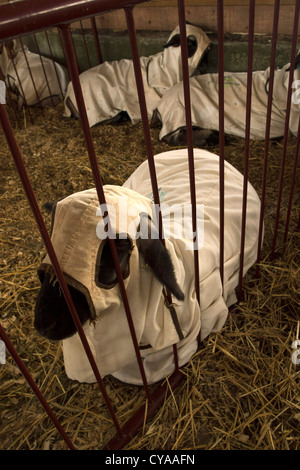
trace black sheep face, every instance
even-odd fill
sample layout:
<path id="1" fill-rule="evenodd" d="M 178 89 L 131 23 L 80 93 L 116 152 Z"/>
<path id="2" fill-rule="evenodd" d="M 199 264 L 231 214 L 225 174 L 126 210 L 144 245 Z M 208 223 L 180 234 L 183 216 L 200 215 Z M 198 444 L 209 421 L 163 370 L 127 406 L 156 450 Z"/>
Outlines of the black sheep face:
<path id="1" fill-rule="evenodd" d="M 58 282 L 49 272 L 41 270 L 40 277 L 42 285 L 36 301 L 34 326 L 39 334 L 51 340 L 63 340 L 75 334 L 77 330 L 72 316 Z M 150 217 L 145 213 L 140 213 L 139 237 L 137 241 L 137 247 L 144 260 L 160 283 L 164 286 L 179 300 L 184 300 L 184 295 L 177 283 L 172 261 L 168 251 L 160 240 Z M 104 239 L 100 244 L 95 271 L 95 283 L 98 287 L 103 289 L 103 296 L 106 289 L 112 289 L 117 285 L 118 281 L 109 241 Z M 79 290 L 68 284 L 70 294 L 82 325 L 86 322 L 96 318 L 91 313 L 91 300 L 87 291 L 84 295 L 84 289 Z M 114 241 L 123 280 L 130 275 L 130 257 L 133 247 L 131 238 L 118 238 Z M 153 239 L 149 238 L 150 233 L 155 234 Z"/>
<path id="2" fill-rule="evenodd" d="M 77 330 L 72 316 L 70 312 L 66 301 L 62 292 L 58 281 L 51 281 L 50 273 L 46 273 L 43 280 L 36 302 L 35 309 L 34 327 L 39 334 L 50 340 L 54 340 L 58 341 L 72 336 Z M 80 320 L 83 325 L 91 317 L 88 303 L 84 294 L 68 284 L 69 291 Z"/>

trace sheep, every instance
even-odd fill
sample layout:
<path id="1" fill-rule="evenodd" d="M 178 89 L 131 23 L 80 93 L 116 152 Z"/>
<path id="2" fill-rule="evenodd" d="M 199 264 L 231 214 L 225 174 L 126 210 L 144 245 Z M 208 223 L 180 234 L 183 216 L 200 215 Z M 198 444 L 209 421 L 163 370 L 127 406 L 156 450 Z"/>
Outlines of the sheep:
<path id="1" fill-rule="evenodd" d="M 157 208 L 153 201 L 148 162 L 142 163 L 122 186 L 105 185 L 104 190 L 110 225 L 108 232 L 106 216 L 99 204 L 95 188 L 75 193 L 55 203 L 52 218 L 51 239 L 85 333 L 102 376 L 111 375 L 126 383 L 140 385 L 142 382 L 109 248 L 108 237 L 115 241 L 136 335 L 148 383 L 158 382 L 174 370 L 173 344 L 177 344 L 179 367 L 185 365 L 197 350 L 199 331 L 201 341 L 212 332 L 220 331 L 227 320 L 229 306 L 236 302 L 235 290 L 239 277 L 241 221 L 243 177 L 233 166 L 225 161 L 225 234 L 223 286 L 220 278 L 219 245 L 219 157 L 200 148 L 194 150 L 197 200 L 197 234 L 192 234 L 189 175 L 187 148 L 160 153 L 154 157 L 158 179 L 164 239 L 159 239 L 157 229 Z M 88 383 L 94 382 L 95 378 L 56 278 L 49 256 L 45 256 L 38 269 L 41 287 L 36 300 L 34 326 L 37 332 L 50 340 L 62 341 L 65 370 L 70 379 Z M 247 211 L 243 275 L 255 262 L 257 254 L 260 199 L 249 182 L 247 188 Z M 194 249 L 198 250 L 200 269 L 200 306 L 195 292 Z M 171 293 L 171 303 L 166 296 L 166 289 Z"/>
<path id="2" fill-rule="evenodd" d="M 65 68 L 59 64 L 47 58 L 43 57 L 28 50 L 27 46 L 21 44 L 20 39 L 13 39 L 0 44 L 0 75 L 5 82 L 7 87 L 17 94 L 18 98 L 18 106 L 20 110 L 24 106 L 34 106 L 39 104 L 43 107 L 48 106 L 55 105 L 62 100 L 67 86 L 67 74 Z"/>
<path id="3" fill-rule="evenodd" d="M 194 76 L 190 80 L 191 112 L 193 131 L 193 140 L 195 146 L 213 145 L 218 142 L 219 119 L 218 82 L 218 73 Z M 166 92 L 160 101 L 153 115 L 152 126 L 161 126 L 159 139 L 165 141 L 170 145 L 186 145 L 187 141 L 183 87 L 182 82 Z M 224 129 L 226 135 L 231 136 L 245 137 L 247 81 L 247 73 L 233 73 L 225 72 L 224 77 Z M 250 139 L 263 140 L 265 138 L 270 69 L 268 68 L 264 71 L 256 71 L 252 73 L 252 90 Z M 277 138 L 284 135 L 286 112 L 286 106 L 289 78 L 289 63 L 280 69 L 275 70 L 270 133 L 270 138 Z M 289 128 L 293 135 L 297 135 L 299 114 L 300 112 L 299 99 L 292 99 Z M 294 86 L 299 89 L 300 69 L 296 68 L 294 75 Z M 297 67 L 299 60 L 299 54 L 295 62 Z"/>
<path id="4" fill-rule="evenodd" d="M 141 118 L 139 104 L 135 82 L 133 63 L 131 59 L 123 59 L 118 61 L 107 61 L 80 74 L 80 80 L 90 127 L 105 121 L 116 122 L 130 119 L 133 124 L 137 123 Z M 179 82 L 182 78 L 180 40 L 179 27 L 177 26 L 168 39 L 163 51 L 149 57 L 141 57 L 140 61 L 145 91 L 147 110 L 150 119 L 155 108 L 166 90 Z M 205 67 L 205 61 L 210 45 L 210 40 L 202 29 L 187 23 L 186 28 L 187 32 L 188 58 L 190 74 L 202 71 L 201 65 Z M 73 85 L 70 81 L 67 89 L 65 100 L 64 117 L 79 117 L 77 105 L 74 93 Z"/>

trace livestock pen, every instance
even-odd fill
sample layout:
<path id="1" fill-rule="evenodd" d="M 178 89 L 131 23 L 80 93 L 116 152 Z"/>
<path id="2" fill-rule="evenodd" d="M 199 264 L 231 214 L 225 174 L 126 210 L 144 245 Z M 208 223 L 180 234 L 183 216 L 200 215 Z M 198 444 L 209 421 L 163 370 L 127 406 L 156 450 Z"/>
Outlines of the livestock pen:
<path id="1" fill-rule="evenodd" d="M 79 106 L 82 122 L 63 117 L 63 103 L 47 108 L 34 107 L 16 108 L 14 95 L 8 91 L 6 105 L 1 103 L 1 177 L 3 189 L 1 196 L 1 308 L 0 337 L 6 348 L 6 355 L 0 366 L 0 409 L 1 413 L 0 448 L 6 450 L 126 449 L 131 450 L 254 450 L 258 449 L 299 450 L 299 309 L 300 305 L 299 246 L 300 215 L 299 210 L 299 138 L 288 133 L 288 125 L 282 138 L 270 140 L 267 126 L 265 141 L 249 140 L 251 94 L 249 89 L 245 116 L 246 126 L 245 139 L 236 137 L 227 142 L 222 131 L 222 92 L 220 96 L 220 142 L 209 150 L 220 156 L 220 182 L 225 159 L 249 179 L 262 200 L 261 237 L 264 219 L 263 245 L 257 256 L 257 263 L 238 284 L 238 302 L 234 305 L 221 332 L 211 334 L 202 342 L 190 361 L 159 384 L 138 386 L 122 384 L 111 376 L 98 377 L 98 383 L 88 384 L 69 380 L 65 373 L 61 345 L 38 336 L 33 327 L 34 306 L 40 285 L 37 270 L 47 248 L 52 255 L 49 237 L 51 218 L 41 206 L 46 203 L 95 186 L 101 195 L 102 184 L 121 185 L 146 158 L 151 164 L 153 155 L 172 149 L 167 143 L 159 140 L 159 129 L 149 127 L 138 64 L 138 54 L 133 13 L 140 1 L 79 1 L 71 3 L 56 0 L 49 11 L 36 2 L 23 1 L 0 4 L 0 41 L 46 30 L 58 26 L 64 47 L 65 57 L 61 58 L 76 88 L 78 78 L 68 25 L 72 22 L 105 16 L 107 10 L 114 10 L 109 15 L 124 15 L 135 66 L 143 122 L 133 125 L 129 122 L 101 124 L 90 129 L 86 120 L 83 103 Z M 224 21 L 227 4 L 217 0 L 217 52 L 220 90 L 224 89 Z M 292 13 L 285 33 L 288 37 L 291 78 L 294 70 L 298 36 L 299 3 L 288 3 Z M 249 0 L 249 17 L 247 70 L 250 76 L 253 67 L 255 35 L 254 22 L 256 2 Z M 279 19 L 280 2 L 275 0 L 268 62 L 274 72 Z M 177 18 L 181 34 L 185 35 L 185 4 L 179 0 Z M 193 135 L 188 131 L 188 151 L 193 189 Z M 90 46 L 101 63 L 101 30 Z M 184 76 L 188 130 L 190 128 L 188 82 L 186 70 Z M 293 89 L 290 85 L 287 101 L 288 116 Z M 187 53 L 182 43 L 183 68 L 186 67 Z M 246 209 L 241 207 L 241 224 L 245 223 Z M 223 240 L 221 230 L 220 245 L 221 261 Z M 222 207 L 222 183 L 219 201 Z M 66 292 L 62 275 L 62 291 Z M 157 192 L 154 178 L 153 193 Z"/>

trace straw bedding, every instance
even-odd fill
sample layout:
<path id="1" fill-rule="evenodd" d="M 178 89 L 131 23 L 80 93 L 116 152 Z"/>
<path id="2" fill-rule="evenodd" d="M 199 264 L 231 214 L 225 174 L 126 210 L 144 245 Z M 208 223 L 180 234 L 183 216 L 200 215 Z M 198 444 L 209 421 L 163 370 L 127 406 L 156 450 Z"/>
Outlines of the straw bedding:
<path id="1" fill-rule="evenodd" d="M 155 415 L 132 440 L 125 449 L 166 449 L 299 450 L 300 400 L 299 374 L 300 366 L 292 362 L 292 342 L 299 338 L 300 268 L 299 232 L 295 231 L 299 215 L 299 186 L 295 192 L 289 238 L 284 247 L 282 238 L 296 144 L 296 138 L 290 137 L 288 143 L 285 184 L 283 188 L 282 215 L 278 232 L 277 255 L 273 261 L 269 257 L 273 234 L 278 190 L 278 183 L 283 143 L 283 139 L 270 143 L 268 182 L 265 219 L 266 233 L 259 279 L 255 279 L 253 268 L 244 281 L 244 300 L 233 308 L 222 332 L 208 337 L 188 365 L 182 369 L 187 378 L 171 395 Z M 115 431 L 98 386 L 72 382 L 65 376 L 60 345 L 39 337 L 33 329 L 33 310 L 39 286 L 36 269 L 44 254 L 43 245 L 2 133 L 0 137 L 1 173 L 1 258 L 0 263 L 1 323 L 33 377 L 76 447 L 80 449 L 100 449 L 115 435 Z M 44 118 L 38 110 L 32 111 L 35 120 L 33 126 L 29 121 L 28 112 L 19 114 L 21 129 L 15 123 L 15 134 L 40 206 L 44 203 L 93 186 L 92 176 L 83 137 L 78 122 L 62 118 L 62 105 L 45 111 Z M 0 366 L 0 448 L 11 450 L 67 449 L 66 445 L 8 353 L 6 363 Z M 100 125 L 92 129 L 102 177 L 104 184 L 121 184 L 146 157 L 142 126 L 123 123 L 117 126 Z M 103 380 L 121 425 L 146 401 L 144 391 L 138 387 L 123 385 L 108 377 Z M 260 195 L 264 142 L 250 142 L 250 180 Z M 227 160 L 243 172 L 244 140 L 235 138 L 225 149 Z M 170 149 L 166 144 L 158 141 L 158 130 L 152 129 L 154 154 Z M 14 112 L 8 108 L 11 119 L 15 122 Z M 49 228 L 50 217 L 44 213 Z"/>

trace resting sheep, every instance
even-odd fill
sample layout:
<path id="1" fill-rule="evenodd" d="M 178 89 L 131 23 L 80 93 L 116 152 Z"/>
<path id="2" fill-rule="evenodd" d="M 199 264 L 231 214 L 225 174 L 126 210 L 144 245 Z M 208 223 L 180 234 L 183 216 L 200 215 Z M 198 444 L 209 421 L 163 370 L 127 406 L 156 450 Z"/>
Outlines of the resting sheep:
<path id="1" fill-rule="evenodd" d="M 22 48 L 20 40 L 17 39 L 0 44 L 0 78 L 5 81 L 7 87 L 18 95 L 18 106 L 20 110 L 24 105 L 31 106 L 39 104 L 44 107 L 54 105 L 61 101 L 66 90 L 67 80 L 65 69 L 60 65 L 52 60 L 31 52 L 28 49 L 24 44 Z"/>
<path id="2" fill-rule="evenodd" d="M 140 110 L 135 81 L 134 69 L 132 60 L 124 59 L 117 61 L 105 62 L 80 74 L 80 80 L 90 126 L 91 127 L 100 122 L 116 119 L 130 118 L 133 124 L 140 120 Z M 141 57 L 140 61 L 145 91 L 148 115 L 150 120 L 154 110 L 165 91 L 182 79 L 180 38 L 178 26 L 171 34 L 163 51 L 149 57 Z M 211 42 L 201 28 L 188 24 L 186 25 L 190 76 L 205 59 L 205 54 Z M 78 110 L 72 82 L 68 84 L 65 100 L 65 117 L 78 116 Z"/>
<path id="3" fill-rule="evenodd" d="M 194 76 L 190 79 L 191 109 L 194 145 L 201 146 L 206 144 L 215 143 L 219 128 L 218 73 Z M 152 124 L 162 126 L 158 137 L 172 145 L 186 145 L 185 106 L 184 102 L 183 85 L 179 83 L 165 93 L 155 110 Z M 226 72 L 224 76 L 224 126 L 225 134 L 241 137 L 245 137 L 247 78 L 247 73 L 232 73 Z M 264 71 L 256 71 L 252 73 L 252 89 L 250 138 L 258 140 L 265 139 L 270 69 L 268 68 Z M 289 64 L 280 69 L 275 70 L 271 119 L 270 138 L 276 138 L 284 135 L 289 77 Z M 300 112 L 300 100 L 295 95 L 291 103 L 291 109 L 289 127 L 292 134 L 297 135 L 298 123 Z M 295 68 L 294 77 L 294 87 L 299 91 L 300 69 Z M 295 62 L 297 67 L 299 60 L 299 55 Z"/>
<path id="4" fill-rule="evenodd" d="M 177 344 L 179 366 L 186 364 L 197 349 L 199 330 L 202 340 L 211 333 L 222 329 L 228 314 L 228 307 L 236 301 L 235 292 L 239 275 L 243 176 L 231 165 L 225 162 L 225 213 L 224 290 L 221 283 L 219 268 L 219 157 L 204 150 L 195 149 L 195 165 L 197 200 L 197 240 L 193 240 L 191 216 L 189 174 L 186 149 L 162 153 L 154 156 L 158 180 L 165 245 L 157 238 L 155 205 L 152 200 L 152 192 L 147 160 L 139 166 L 123 186 L 106 185 L 104 189 L 112 230 L 109 235 L 115 240 L 138 343 L 149 384 L 168 376 L 174 368 L 173 344 Z M 102 216 L 95 188 L 70 195 L 56 204 L 52 221 L 52 242 L 63 271 L 89 343 L 102 376 L 110 374 L 127 383 L 142 384 L 129 329 L 109 248 L 105 226 L 107 222 Z M 51 340 L 62 340 L 65 369 L 69 378 L 83 382 L 94 382 L 95 378 L 47 255 L 38 270 L 42 285 L 36 302 L 34 326 L 39 333 Z M 257 253 L 260 201 L 253 187 L 248 183 L 244 275 L 256 259 Z M 194 247 L 199 248 L 200 278 L 200 308 L 195 294 Z M 171 291 L 173 310 L 165 299 L 165 286 Z M 152 234 L 151 240 L 146 238 L 150 230 Z"/>

